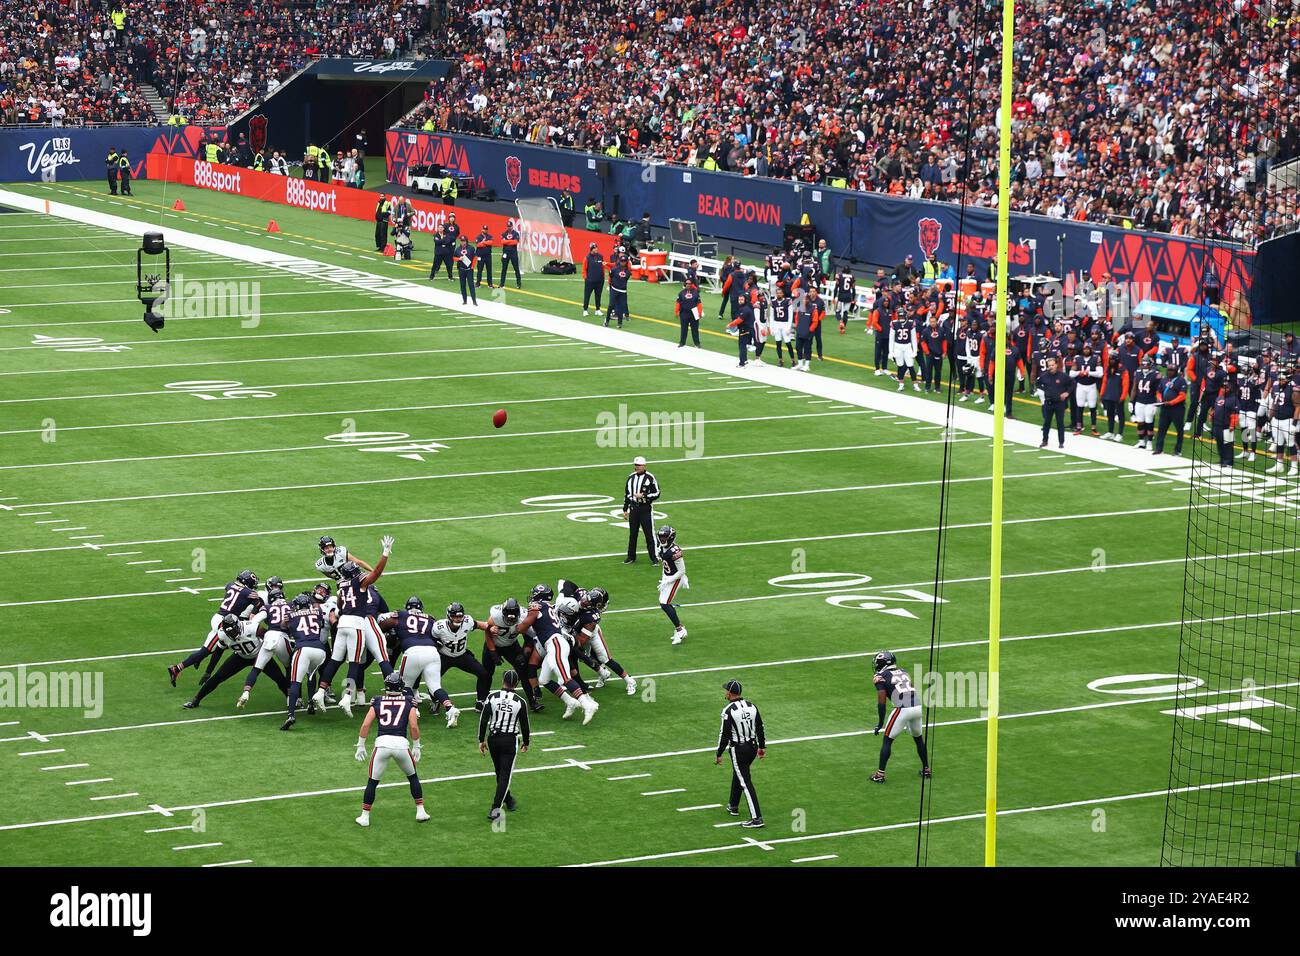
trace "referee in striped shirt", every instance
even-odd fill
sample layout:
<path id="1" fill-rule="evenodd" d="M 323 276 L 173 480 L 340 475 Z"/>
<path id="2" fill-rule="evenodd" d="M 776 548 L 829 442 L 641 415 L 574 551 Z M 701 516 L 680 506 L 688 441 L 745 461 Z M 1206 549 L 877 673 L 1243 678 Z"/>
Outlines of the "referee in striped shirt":
<path id="1" fill-rule="evenodd" d="M 487 695 L 480 717 L 478 735 L 480 753 L 491 755 L 495 769 L 496 787 L 494 800 L 487 819 L 495 821 L 501 817 L 503 803 L 507 810 L 514 811 L 518 805 L 510 789 L 510 783 L 517 752 L 528 752 L 530 732 L 527 708 L 515 690 L 519 682 L 518 674 L 511 669 L 505 671 L 502 677 L 502 688 Z M 520 739 L 517 751 L 517 735 Z"/>
<path id="2" fill-rule="evenodd" d="M 733 772 L 730 795 L 726 810 L 733 816 L 739 815 L 739 801 L 743 792 L 750 812 L 750 819 L 742 823 L 741 827 L 758 828 L 765 826 L 751 775 L 751 766 L 756 757 L 762 759 L 765 755 L 765 737 L 762 719 L 758 709 L 742 696 L 742 684 L 732 678 L 723 685 L 727 702 L 721 714 L 721 727 L 715 761 L 718 766 L 722 763 L 724 753 L 729 751 Z"/>
<path id="3" fill-rule="evenodd" d="M 634 472 L 626 479 L 623 516 L 628 522 L 629 530 L 628 552 L 624 564 L 635 563 L 639 532 L 644 534 L 651 564 L 656 563 L 655 536 L 652 517 L 654 502 L 660 497 L 660 490 L 654 475 L 646 470 L 646 458 L 638 456 L 633 460 Z"/>

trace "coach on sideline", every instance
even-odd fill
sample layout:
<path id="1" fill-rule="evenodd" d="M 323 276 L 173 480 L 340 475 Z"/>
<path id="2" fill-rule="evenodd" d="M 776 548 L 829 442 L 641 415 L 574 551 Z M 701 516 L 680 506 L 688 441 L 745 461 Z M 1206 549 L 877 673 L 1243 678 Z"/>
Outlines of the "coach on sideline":
<path id="1" fill-rule="evenodd" d="M 648 553 L 652 564 L 656 562 L 655 535 L 652 518 L 654 502 L 659 498 L 661 492 L 654 475 L 646 470 L 646 459 L 638 455 L 633 462 L 634 472 L 626 478 L 623 517 L 628 521 L 629 533 L 628 552 L 624 564 L 635 563 L 638 533 L 644 532 Z"/>

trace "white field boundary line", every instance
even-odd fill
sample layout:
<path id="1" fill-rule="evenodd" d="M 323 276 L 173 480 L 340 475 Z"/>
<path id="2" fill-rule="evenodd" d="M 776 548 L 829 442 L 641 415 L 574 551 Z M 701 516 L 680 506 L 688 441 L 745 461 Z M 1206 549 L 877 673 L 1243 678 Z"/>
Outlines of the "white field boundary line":
<path id="1" fill-rule="evenodd" d="M 931 424 L 946 425 L 991 438 L 994 425 L 991 414 L 961 407 L 951 408 L 910 394 L 889 392 L 863 384 L 766 365 L 736 369 L 730 357 L 719 352 L 676 348 L 674 343 L 626 331 L 535 312 L 524 308 L 486 300 L 472 310 L 456 301 L 455 293 L 397 278 L 329 264 L 181 230 L 167 229 L 165 234 L 172 244 L 298 275 L 334 282 L 347 287 L 382 293 L 402 300 L 498 320 L 525 329 L 548 332 L 596 346 L 603 346 L 735 378 L 785 387 L 809 397 L 826 398 Z M 0 203 L 134 236 L 157 225 L 0 188 Z M 1151 456 L 1132 447 L 1092 438 L 1072 439 L 1070 454 L 1092 461 L 1191 484 L 1191 475 L 1172 474 L 1156 465 Z M 1006 441 L 1035 449 L 1041 441 L 1041 428 L 1027 421 L 1005 421 Z M 1225 488 L 1253 501 L 1266 500 L 1254 488 Z M 1300 508 L 1288 501 L 1284 506 Z"/>
<path id="2" fill-rule="evenodd" d="M 931 819 L 921 822 L 915 820 L 899 823 L 868 826 L 852 829 L 754 841 L 750 840 L 729 844 L 569 865 L 573 867 L 594 867 L 653 861 L 757 847 L 768 849 L 778 845 L 795 844 L 813 840 L 834 839 L 935 825 L 982 820 L 987 816 L 985 810 Z M 1250 779 L 1220 782 L 1162 790 L 1096 797 L 1090 799 L 1035 806 L 1011 808 L 995 811 L 998 817 L 1013 816 L 1136 800 L 1168 797 L 1172 793 L 1186 793 L 1273 783 L 1300 778 L 1300 773 L 1290 773 Z M 815 857 L 810 859 L 824 859 L 829 857 Z"/>
<path id="3" fill-rule="evenodd" d="M 64 300 L 41 303 L 4 303 L 4 308 L 54 308 L 75 306 L 137 303 L 138 299 L 133 297 L 117 299 Z M 11 329 L 38 327 L 59 327 L 116 324 L 138 324 L 139 319 L 108 319 L 50 323 L 0 323 L 0 332 Z M 297 296 L 328 296 L 337 294 L 337 288 L 327 283 L 311 289 L 294 291 L 258 291 L 258 298 Z M 337 310 L 341 313 L 379 311 L 399 311 L 416 312 L 417 306 L 387 306 L 382 308 L 365 307 Z M 221 318 L 247 318 L 242 315 L 168 316 L 166 321 L 208 321 Z M 332 314 L 324 309 L 311 311 L 265 312 L 261 315 L 307 315 Z M 252 276 L 231 278 L 246 281 L 277 277 L 273 274 L 261 274 Z M 193 281 L 200 282 L 229 281 L 214 277 L 193 277 Z M 44 287 L 64 288 L 68 283 L 55 283 Z M 9 286 L 8 289 L 43 287 L 37 286 Z M 97 283 L 77 283 L 78 287 Z M 158 342 L 167 340 L 159 337 Z"/>
<path id="4" fill-rule="evenodd" d="M 344 442 L 328 442 L 323 444 L 251 449 L 230 449 L 219 451 L 72 461 L 31 463 L 0 466 L 0 471 L 153 461 L 165 461 L 209 457 L 279 454 L 289 452 L 356 449 L 356 444 Z M 643 429 L 642 425 L 617 425 L 531 431 L 501 431 L 489 433 L 449 436 L 418 437 L 402 440 L 417 443 L 436 442 L 498 441 L 508 439 L 544 437 L 563 435 L 621 432 L 631 429 Z M 849 411 L 831 411 L 719 419 L 704 419 L 700 425 L 745 424 L 838 416 L 862 416 L 864 410 L 856 409 Z"/>
<path id="5" fill-rule="evenodd" d="M 939 526 L 924 526 L 911 528 L 805 536 L 754 541 L 693 545 L 692 550 L 698 551 L 794 544 L 822 541 L 842 541 L 901 535 L 938 533 Z M 201 588 L 180 588 L 169 590 L 82 596 L 0 603 L 0 607 L 28 607 L 50 604 L 59 604 L 222 591 L 224 586 L 209 586 Z M 1177 505 L 1129 510 L 1125 511 L 1043 516 L 1002 521 L 1003 526 L 1013 526 L 1079 520 L 1092 520 L 1146 514 L 1183 511 L 1186 507 Z M 601 560 L 625 555 L 624 551 L 516 560 L 507 563 L 510 568 L 588 560 Z M 488 563 L 385 571 L 386 577 L 433 574 L 494 568 L 494 563 Z M 946 531 L 979 529 L 989 527 L 990 522 L 966 522 L 943 526 Z M 1242 507 L 1244 501 L 1207 503 L 1190 506 L 1196 508 Z M 286 579 L 286 583 L 300 583 L 319 579 Z"/>
<path id="6" fill-rule="evenodd" d="M 370 522 L 347 525 L 334 524 L 308 527 L 184 536 L 175 538 L 104 542 L 96 545 L 100 549 L 150 544 L 164 544 L 274 536 L 285 534 L 320 533 L 468 521 L 477 521 L 538 515 L 564 514 L 578 509 L 568 506 L 549 505 L 525 510 L 485 514 L 449 516 L 381 522 Z M 942 479 L 795 490 L 697 498 L 676 499 L 671 503 L 674 508 L 686 505 L 784 497 L 801 497 L 815 495 L 887 490 L 940 484 Z M 1084 468 L 1006 475 L 1006 479 L 1041 478 L 1107 472 L 1115 469 L 1104 467 Z M 0 556 L 85 550 L 80 544 L 27 549 L 0 550 Z M 952 483 L 973 483 L 990 481 L 992 476 L 976 476 L 948 480 Z"/>
<path id="7" fill-rule="evenodd" d="M 1159 695 L 1037 711 L 1000 715 L 999 719 L 1023 719 L 1083 713 L 1095 710 L 1154 703 L 1165 703 L 1193 696 L 1204 697 L 1247 693 L 1239 687 L 1227 690 Z M 159 808 L 169 815 L 189 811 L 318 797 L 360 793 L 365 789 L 364 785 L 327 788 L 316 790 L 238 798 Z M 531 767 L 516 767 L 516 774 L 579 769 L 586 771 L 593 767 L 713 753 L 717 745 L 703 747 L 617 757 L 585 759 L 580 765 L 572 761 Z M 87 822 L 159 813 L 152 809 L 81 817 L 0 825 L 0 832 Z M 768 741 L 768 748 L 803 743 L 843 740 L 873 735 L 872 729 L 855 730 L 808 735 Z M 424 785 L 490 778 L 493 771 L 479 771 L 420 780 Z M 984 723 L 987 717 L 979 716 L 931 723 L 931 727 L 960 726 Z M 406 781 L 380 782 L 379 788 L 407 787 Z M 1300 773 L 1277 778 L 1300 777 Z M 1270 689 L 1262 686 L 1253 690 Z"/>
<path id="8" fill-rule="evenodd" d="M 475 378 L 577 373 L 665 367 L 661 362 L 644 362 L 636 365 L 625 364 L 535 369 L 523 369 L 376 378 L 355 380 L 338 380 L 323 382 L 248 383 L 243 387 L 282 390 L 301 388 L 336 388 L 340 386 L 385 384 L 470 379 Z M 69 401 L 165 396 L 178 397 L 190 397 L 186 391 L 163 388 L 144 391 L 55 396 L 40 396 L 12 399 L 0 399 L 0 404 L 24 404 Z"/>
<path id="9" fill-rule="evenodd" d="M 302 418 L 351 416 L 355 415 L 489 407 L 499 407 L 507 403 L 513 406 L 561 402 L 705 394 L 755 390 L 762 386 L 740 384 L 726 387 L 709 387 L 641 392 L 604 393 L 527 399 L 505 397 L 484 401 L 318 411 L 289 412 L 239 416 L 83 425 L 60 425 L 59 432 L 90 431 L 126 428 L 147 428 Z M 0 436 L 42 433 L 43 428 L 0 430 Z M 276 386 L 247 386 L 268 389 Z M 322 386 L 334 383 L 318 383 Z"/>
<path id="10" fill-rule="evenodd" d="M 477 478 L 592 470 L 602 468 L 626 469 L 628 465 L 625 455 L 619 461 L 468 472 L 463 472 L 330 482 L 321 482 L 304 484 L 164 493 L 160 494 L 26 503 L 24 508 L 94 504 L 190 497 L 202 497 L 342 487 L 355 488 L 363 486 L 467 478 Z M 694 456 L 656 460 L 656 465 L 685 464 L 706 461 L 734 460 L 886 449 L 943 444 L 942 440 L 930 439 L 909 440 L 852 445 Z M 978 442 L 978 438 L 953 440 L 960 442 Z"/>

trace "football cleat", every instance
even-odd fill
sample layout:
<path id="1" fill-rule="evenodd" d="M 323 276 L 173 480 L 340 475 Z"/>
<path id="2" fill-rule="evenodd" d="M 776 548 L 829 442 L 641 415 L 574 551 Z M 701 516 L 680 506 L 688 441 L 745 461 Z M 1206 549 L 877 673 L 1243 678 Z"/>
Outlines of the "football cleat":
<path id="1" fill-rule="evenodd" d="M 757 817 L 740 823 L 742 828 L 763 828 L 765 825 L 762 817 Z"/>
<path id="2" fill-rule="evenodd" d="M 637 688 L 637 684 L 635 678 L 629 675 L 626 679 L 627 695 L 632 696 L 636 694 Z"/>
<path id="3" fill-rule="evenodd" d="M 427 822 L 432 818 L 423 805 L 422 804 L 417 807 L 416 815 L 415 818 L 417 822 Z"/>
<path id="4" fill-rule="evenodd" d="M 352 703 L 355 706 L 363 707 L 367 705 L 367 696 L 364 689 L 359 689 L 354 694 Z"/>
<path id="5" fill-rule="evenodd" d="M 316 692 L 312 697 L 312 701 L 319 709 L 323 713 L 327 711 L 326 692 L 323 688 L 318 688 Z"/>
<path id="6" fill-rule="evenodd" d="M 498 808 L 494 808 L 489 811 L 487 818 L 488 820 L 494 822 L 503 816 L 503 812 Z"/>
<path id="7" fill-rule="evenodd" d="M 590 723 L 599 707 L 599 704 L 590 696 L 584 695 L 579 701 L 583 708 L 584 712 L 582 723 L 586 725 Z"/>
<path id="8" fill-rule="evenodd" d="M 932 774 L 930 768 L 926 767 L 920 770 L 919 775 L 924 778 L 931 778 Z"/>
<path id="9" fill-rule="evenodd" d="M 598 671 L 597 681 L 594 686 L 599 689 L 605 685 L 611 673 L 603 664 Z"/>
<path id="10" fill-rule="evenodd" d="M 280 729 L 283 731 L 289 731 L 296 722 L 296 716 L 290 715 L 282 725 Z"/>
<path id="11" fill-rule="evenodd" d="M 446 711 L 446 727 L 449 729 L 456 727 L 458 725 L 460 710 L 452 706 Z"/>
<path id="12" fill-rule="evenodd" d="M 370 822 L 368 813 L 363 813 L 355 819 L 355 822 L 362 827 L 369 827 Z"/>
<path id="13" fill-rule="evenodd" d="M 168 666 L 167 670 L 170 681 L 172 687 L 175 687 L 177 678 L 183 669 L 181 665 L 176 664 Z"/>
<path id="14" fill-rule="evenodd" d="M 344 693 L 338 705 L 349 718 L 353 717 L 352 708 L 352 694 L 350 691 Z"/>
<path id="15" fill-rule="evenodd" d="M 565 711 L 561 719 L 567 720 L 571 718 L 573 714 L 578 708 L 580 706 L 578 700 L 571 698 L 569 702 L 566 703 Z"/>
<path id="16" fill-rule="evenodd" d="M 518 809 L 518 803 L 512 794 L 507 793 L 505 801 L 505 809 L 512 812 Z"/>
<path id="17" fill-rule="evenodd" d="M 739 808 L 728 805 L 725 809 L 728 814 L 732 816 L 739 816 Z"/>
<path id="18" fill-rule="evenodd" d="M 529 710 L 535 713 L 544 711 L 544 704 L 540 699 L 536 698 L 529 699 Z"/>
<path id="19" fill-rule="evenodd" d="M 249 698 L 249 693 L 246 688 L 240 695 L 236 703 L 236 707 L 239 709 L 243 709 L 247 705 Z"/>
<path id="20" fill-rule="evenodd" d="M 675 631 L 671 639 L 671 644 L 676 645 L 680 644 L 688 634 L 686 627 L 678 627 Z"/>
<path id="21" fill-rule="evenodd" d="M 196 699 L 192 699 L 183 703 L 182 706 L 186 709 L 196 709 L 199 705 L 199 701 Z"/>
<path id="22" fill-rule="evenodd" d="M 885 775 L 883 771 L 877 770 L 870 775 L 870 781 L 876 783 L 881 783 L 885 782 Z"/>

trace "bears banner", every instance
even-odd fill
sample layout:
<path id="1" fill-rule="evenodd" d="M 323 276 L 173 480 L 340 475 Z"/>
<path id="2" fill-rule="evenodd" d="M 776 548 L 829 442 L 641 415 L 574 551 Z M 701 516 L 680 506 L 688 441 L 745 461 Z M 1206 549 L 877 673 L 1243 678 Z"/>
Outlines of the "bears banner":
<path id="1" fill-rule="evenodd" d="M 579 211 L 589 199 L 601 200 L 606 214 L 636 220 L 648 211 L 655 226 L 667 227 L 669 219 L 693 220 L 702 235 L 776 246 L 783 244 L 783 226 L 800 222 L 805 214 L 836 257 L 892 267 L 910 253 L 918 261 L 931 253 L 963 272 L 970 261 L 982 276 L 996 255 L 996 211 L 955 205 L 692 169 L 456 134 L 388 130 L 386 148 L 389 178 L 401 182 L 409 165 L 436 164 L 473 177 L 478 187 L 494 189 L 500 198 L 542 197 L 571 192 Z M 1127 285 L 1141 298 L 1184 304 L 1200 303 L 1206 272 L 1215 272 L 1226 304 L 1249 292 L 1254 252 L 1243 247 L 1033 215 L 1012 214 L 1009 270 L 1012 276 L 1041 272 L 1105 275 Z M 846 200 L 855 200 L 856 214 L 846 215 Z M 1277 320 L 1257 313 L 1256 322 Z"/>
<path id="2" fill-rule="evenodd" d="M 251 170 L 246 168 L 206 162 L 160 152 L 149 155 L 147 163 L 149 177 L 224 193 L 355 219 L 372 221 L 381 192 L 317 182 Z M 461 231 L 473 238 L 485 224 L 498 240 L 510 217 L 420 200 L 411 200 L 413 232 L 434 233 L 454 214 Z M 553 235 L 543 230 L 527 230 L 520 249 L 532 251 L 545 258 L 566 259 L 569 248 L 585 251 L 593 241 L 607 259 L 612 255 L 615 243 L 610 235 L 569 228 L 562 234 Z"/>

